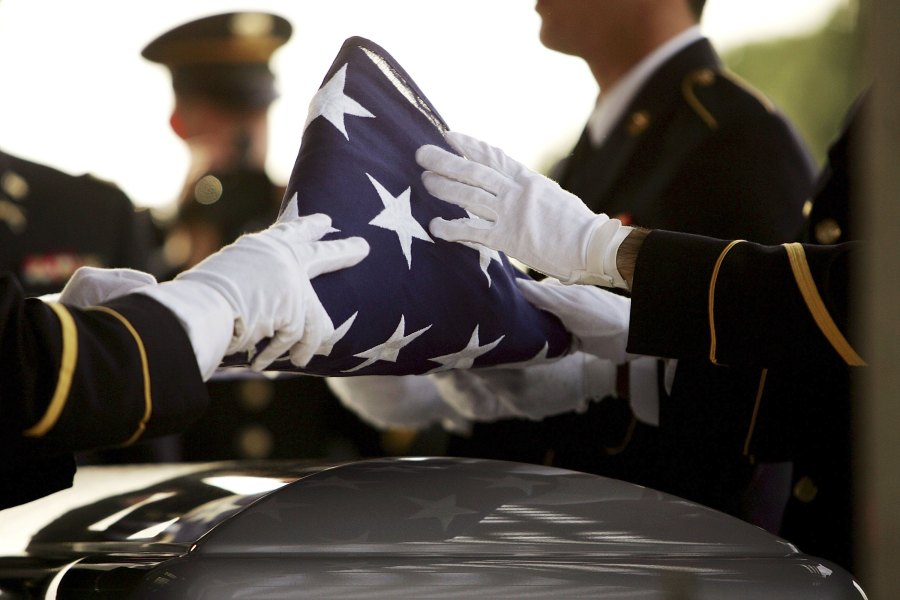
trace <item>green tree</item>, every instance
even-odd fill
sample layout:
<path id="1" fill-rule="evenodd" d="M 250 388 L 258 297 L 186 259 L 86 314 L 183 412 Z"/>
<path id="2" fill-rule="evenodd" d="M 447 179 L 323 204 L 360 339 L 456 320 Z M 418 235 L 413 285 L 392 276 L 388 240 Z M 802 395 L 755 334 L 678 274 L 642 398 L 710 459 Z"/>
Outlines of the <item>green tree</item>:
<path id="1" fill-rule="evenodd" d="M 820 164 L 824 161 L 827 148 L 839 132 L 843 118 L 865 85 L 862 66 L 862 33 L 857 25 L 857 2 L 852 2 L 849 6 L 839 8 L 822 28 L 806 35 L 748 44 L 723 53 L 723 59 L 729 69 L 763 93 L 792 121 Z"/>

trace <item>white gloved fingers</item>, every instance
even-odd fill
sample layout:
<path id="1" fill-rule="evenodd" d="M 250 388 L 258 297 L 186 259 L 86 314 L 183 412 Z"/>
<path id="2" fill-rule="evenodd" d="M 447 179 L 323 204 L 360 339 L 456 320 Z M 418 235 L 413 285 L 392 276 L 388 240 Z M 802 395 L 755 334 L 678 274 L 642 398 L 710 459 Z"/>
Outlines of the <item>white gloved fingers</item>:
<path id="1" fill-rule="evenodd" d="M 276 360 L 287 353 L 292 344 L 292 340 L 296 339 L 297 333 L 286 330 L 280 330 L 271 337 L 268 345 L 254 357 L 251 363 L 250 368 L 255 371 L 263 371 Z"/>
<path id="2" fill-rule="evenodd" d="M 497 220 L 499 216 L 496 209 L 493 205 L 497 202 L 496 196 L 480 188 L 448 178 L 432 171 L 424 171 L 421 178 L 426 189 L 432 196 L 465 209 L 472 214 L 493 222 Z"/>
<path id="3" fill-rule="evenodd" d="M 344 268 L 355 266 L 368 256 L 370 249 L 368 242 L 362 237 L 351 237 L 342 239 L 312 242 L 299 250 L 303 254 L 297 259 L 306 267 L 306 271 L 310 279 L 314 278 L 321 274 L 335 271 Z"/>
<path id="4" fill-rule="evenodd" d="M 305 367 L 313 357 L 318 349 L 334 334 L 334 328 L 331 319 L 317 298 L 313 295 L 313 301 L 307 311 L 303 337 L 290 348 L 290 362 L 299 367 Z"/>
<path id="5" fill-rule="evenodd" d="M 469 218 L 450 220 L 435 217 L 429 224 L 429 230 L 432 235 L 440 239 L 451 242 L 461 241 L 478 243 L 490 247 L 490 229 L 494 224 L 481 219 Z"/>
<path id="6" fill-rule="evenodd" d="M 76 270 L 66 284 L 56 301 L 79 308 L 98 305 L 122 296 L 140 287 L 157 284 L 155 277 L 151 274 L 131 269 L 123 268 L 108 269 L 85 266 Z"/>
<path id="7" fill-rule="evenodd" d="M 472 161 L 485 165 L 502 174 L 515 178 L 525 170 L 524 166 L 510 157 L 500 149 L 471 136 L 459 132 L 451 131 L 445 134 L 445 139 L 449 145 Z"/>
<path id="8" fill-rule="evenodd" d="M 561 285 L 559 281 L 553 278 L 547 278 L 541 281 L 522 278 L 516 278 L 516 285 L 525 298 L 529 303 L 542 310 L 555 314 L 554 308 L 558 308 L 559 304 L 563 299 L 563 295 L 559 289 Z"/>
<path id="9" fill-rule="evenodd" d="M 629 315 L 631 302 L 629 298 L 594 286 L 586 285 L 566 285 L 553 278 L 549 278 L 539 281 L 521 278 L 517 278 L 516 283 L 520 291 L 530 303 L 546 311 L 556 314 L 555 308 L 562 306 L 570 306 L 574 307 L 587 304 L 595 304 L 603 306 L 607 312 L 620 317 Z"/>
<path id="10" fill-rule="evenodd" d="M 304 216 L 290 215 L 286 212 L 281 214 L 273 225 L 268 228 L 269 234 L 276 231 L 287 236 L 293 243 L 298 243 L 318 240 L 328 232 L 333 231 L 331 217 L 323 213 L 316 213 Z"/>
<path id="11" fill-rule="evenodd" d="M 273 362 L 287 353 L 295 366 L 302 367 L 307 365 L 317 350 L 335 331 L 329 316 L 315 294 L 310 281 L 298 282 L 298 290 L 303 287 L 302 294 L 307 300 L 297 305 L 290 316 L 284 315 L 281 320 L 274 322 L 274 327 L 269 344 L 253 359 L 251 366 L 254 370 L 263 370 Z M 233 348 L 232 351 L 247 349 L 245 348 Z"/>
<path id="12" fill-rule="evenodd" d="M 595 356 L 619 363 L 627 361 L 626 351 L 631 303 L 629 298 L 589 285 L 563 285 L 552 279 L 539 282 L 517 278 L 516 283 L 523 295 L 531 304 L 556 316 L 575 339 L 573 346 Z"/>
<path id="13" fill-rule="evenodd" d="M 424 145 L 417 150 L 416 155 L 417 162 L 423 169 L 468 185 L 479 188 L 495 195 L 509 184 L 509 178 L 489 165 L 482 164 L 481 162 L 465 158 L 434 145 Z"/>

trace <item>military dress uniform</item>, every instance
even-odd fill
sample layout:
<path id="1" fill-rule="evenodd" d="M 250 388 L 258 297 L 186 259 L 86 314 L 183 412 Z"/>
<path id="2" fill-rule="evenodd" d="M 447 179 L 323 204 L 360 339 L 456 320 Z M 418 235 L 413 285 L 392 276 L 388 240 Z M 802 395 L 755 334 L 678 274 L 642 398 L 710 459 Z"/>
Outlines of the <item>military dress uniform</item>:
<path id="1" fill-rule="evenodd" d="M 80 266 L 145 268 L 149 249 L 149 231 L 143 228 L 131 200 L 117 187 L 88 175 L 75 176 L 0 152 L 0 270 L 14 274 L 29 295 L 59 292 L 73 272 Z"/>
<path id="2" fill-rule="evenodd" d="M 136 441 L 181 430 L 205 410 L 208 399 L 190 340 L 174 314 L 151 298 L 134 293 L 85 311 L 26 298 L 16 279 L 8 273 L 0 276 L 0 440 L 5 452 L 0 471 L 0 509 L 20 504 L 70 486 L 75 469 L 73 451 L 109 446 L 129 445 Z"/>
<path id="3" fill-rule="evenodd" d="M 600 146 L 592 146 L 587 129 L 571 153 L 550 173 L 563 187 L 581 198 L 594 212 L 602 212 L 635 225 L 723 237 L 739 237 L 767 244 L 796 240 L 805 221 L 801 210 L 811 191 L 814 178 L 814 163 L 794 131 L 763 97 L 725 73 L 709 41 L 701 38 L 672 55 L 645 82 Z M 627 369 L 620 369 L 620 397 L 591 403 L 585 414 L 567 413 L 536 423 L 518 420 L 476 425 L 471 439 L 455 438 L 449 443 L 449 453 L 539 462 L 613 477 L 652 487 L 749 519 L 754 508 L 746 495 L 755 468 L 744 446 L 747 416 L 751 414 L 762 374 L 758 368 L 724 370 L 689 358 L 679 361 L 669 397 L 665 397 L 661 364 L 658 373 L 660 393 L 659 428 L 643 424 L 634 417 L 628 401 Z"/>
<path id="4" fill-rule="evenodd" d="M 859 114 L 854 111 L 845 131 L 829 152 L 829 161 L 811 205 L 807 242 L 764 247 L 745 242 L 726 242 L 665 232 L 653 232 L 645 239 L 636 263 L 628 351 L 681 358 L 691 357 L 730 369 L 740 365 L 756 365 L 767 376 L 746 426 L 753 433 L 746 442 L 748 454 L 770 460 L 789 459 L 794 461 L 792 492 L 781 535 L 805 552 L 834 561 L 853 572 L 852 404 L 853 378 L 866 361 L 856 350 L 849 321 L 853 310 L 849 293 L 853 264 L 859 261 L 861 242 L 852 240 L 852 199 L 857 191 L 852 158 L 858 156 Z"/>

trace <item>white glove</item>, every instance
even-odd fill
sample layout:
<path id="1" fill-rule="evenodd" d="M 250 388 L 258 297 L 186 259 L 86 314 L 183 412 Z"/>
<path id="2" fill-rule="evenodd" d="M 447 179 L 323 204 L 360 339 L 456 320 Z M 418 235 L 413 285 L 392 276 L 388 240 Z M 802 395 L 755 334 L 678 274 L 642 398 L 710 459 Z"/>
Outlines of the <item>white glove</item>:
<path id="1" fill-rule="evenodd" d="M 331 219 L 325 215 L 317 215 L 281 219 L 264 231 L 243 236 L 169 282 L 137 290 L 168 306 L 178 317 L 188 333 L 205 379 L 210 376 L 225 355 L 240 351 L 253 351 L 258 342 L 271 337 L 270 344 L 253 359 L 251 367 L 260 371 L 289 350 L 292 364 L 299 366 L 307 364 L 322 341 L 334 333 L 333 325 L 309 281 L 320 274 L 355 265 L 368 255 L 369 245 L 361 238 L 319 241 L 331 228 Z"/>
<path id="2" fill-rule="evenodd" d="M 356 414 L 364 421 L 379 429 L 401 428 L 419 430 L 439 422 L 446 430 L 464 434 L 470 430 L 470 423 L 444 402 L 438 393 L 434 382 L 426 376 L 410 375 L 406 376 L 367 376 L 326 378 L 327 384 L 343 405 Z"/>
<path id="3" fill-rule="evenodd" d="M 490 368 L 447 371 L 431 375 L 443 399 L 460 414 L 475 421 L 493 421 L 506 418 L 525 418 L 536 420 L 570 411 L 583 412 L 593 398 L 598 400 L 615 393 L 617 368 L 614 363 L 579 352 L 553 362 L 519 368 Z"/>
<path id="4" fill-rule="evenodd" d="M 122 296 L 140 287 L 157 284 L 154 276 L 148 273 L 125 268 L 116 268 L 108 269 L 85 266 L 76 270 L 70 278 L 55 301 L 78 308 L 86 308 L 90 306 L 95 306 Z"/>
<path id="5" fill-rule="evenodd" d="M 631 299 L 591 286 L 565 286 L 552 279 L 546 279 L 540 282 L 523 279 L 516 279 L 517 287 L 531 304 L 558 317 L 564 326 L 573 335 L 573 348 L 621 364 L 633 356 L 626 353 Z"/>
<path id="6" fill-rule="evenodd" d="M 435 218 L 430 225 L 431 234 L 448 241 L 475 242 L 505 253 L 538 271 L 567 283 L 586 283 L 627 288 L 615 265 L 617 249 L 632 228 L 622 226 L 618 220 L 592 213 L 579 198 L 563 190 L 554 182 L 511 159 L 500 150 L 476 139 L 456 132 L 449 132 L 444 136 L 447 142 L 467 159 L 435 146 L 421 146 L 416 153 L 417 163 L 426 170 L 422 176 L 425 187 L 433 196 L 461 207 L 480 218 L 468 218 L 451 221 Z"/>

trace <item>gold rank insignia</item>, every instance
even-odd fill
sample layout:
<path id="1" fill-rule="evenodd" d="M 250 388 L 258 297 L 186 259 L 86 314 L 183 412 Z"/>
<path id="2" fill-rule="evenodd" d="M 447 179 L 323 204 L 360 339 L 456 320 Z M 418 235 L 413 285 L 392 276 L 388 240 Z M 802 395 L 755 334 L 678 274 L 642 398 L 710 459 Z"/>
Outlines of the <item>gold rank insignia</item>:
<path id="1" fill-rule="evenodd" d="M 832 218 L 827 218 L 816 223 L 814 231 L 817 242 L 826 245 L 837 243 L 842 234 L 842 229 L 836 220 Z"/>
<path id="2" fill-rule="evenodd" d="M 626 128 L 629 135 L 635 137 L 644 132 L 648 127 L 650 123 L 650 116 L 647 111 L 641 110 L 642 111 L 637 111 L 631 114 L 628 120 Z"/>

